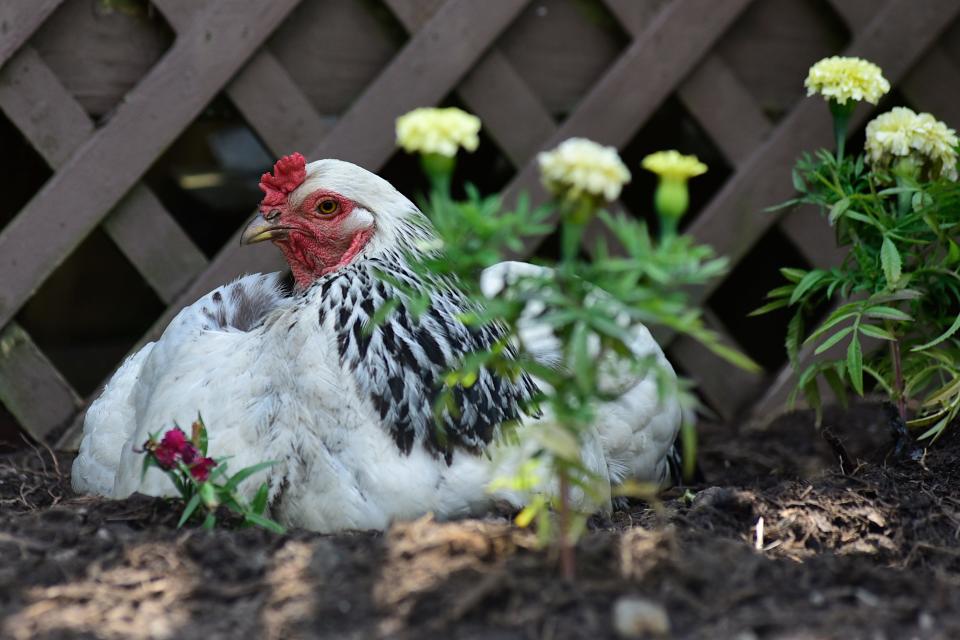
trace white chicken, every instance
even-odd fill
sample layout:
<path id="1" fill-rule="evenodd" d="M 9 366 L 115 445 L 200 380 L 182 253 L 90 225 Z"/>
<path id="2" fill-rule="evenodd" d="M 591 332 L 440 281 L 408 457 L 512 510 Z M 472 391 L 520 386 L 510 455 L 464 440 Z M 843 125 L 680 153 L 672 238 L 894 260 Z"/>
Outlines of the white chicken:
<path id="1" fill-rule="evenodd" d="M 417 319 L 406 309 L 402 292 L 376 275 L 379 269 L 415 288 L 420 283 L 403 256 L 432 237 L 430 224 L 416 206 L 383 179 L 353 164 L 330 159 L 306 164 L 300 153 L 282 158 L 260 182 L 265 194 L 259 214 L 243 233 L 243 243 L 272 240 L 288 261 L 296 283 L 292 294 L 280 290 L 280 274 L 246 276 L 214 290 L 180 312 L 159 339 L 128 358 L 88 410 L 79 454 L 73 465 L 72 483 L 76 491 L 120 498 L 135 492 L 167 496 L 175 490 L 164 474 L 154 468 L 141 480 L 141 446 L 150 435 L 192 421 L 201 412 L 208 429 L 210 456 L 229 459 L 234 470 L 270 459 L 279 463 L 240 486 L 250 492 L 264 479 L 270 486 L 271 515 L 282 523 L 323 532 L 385 528 L 392 520 L 412 518 L 430 512 L 441 518 L 478 513 L 502 498 L 518 506 L 524 496 L 489 489 L 490 481 L 513 456 L 496 438 L 501 423 L 521 417 L 524 429 L 537 429 L 538 417 L 520 415 L 520 406 L 537 388 L 527 376 L 513 382 L 484 369 L 473 386 L 456 391 L 459 410 L 445 415 L 438 426 L 432 407 L 442 374 L 463 355 L 493 343 L 495 329 L 468 327 L 457 320 L 467 301 L 454 286 L 434 295 L 428 311 Z M 584 463 L 613 485 L 628 477 L 666 483 L 682 414 L 678 400 L 660 401 L 653 379 L 642 379 L 616 401 L 602 406 L 584 452 Z M 481 282 L 486 295 L 496 295 L 511 274 L 539 268 L 513 262 L 489 268 Z M 673 374 L 669 364 L 648 331 L 640 327 L 633 347 L 638 353 L 652 354 Z M 523 328 L 539 357 L 549 360 L 554 346 L 540 338 L 534 318 Z M 364 330 L 379 307 L 391 299 L 400 305 L 373 331 Z"/>

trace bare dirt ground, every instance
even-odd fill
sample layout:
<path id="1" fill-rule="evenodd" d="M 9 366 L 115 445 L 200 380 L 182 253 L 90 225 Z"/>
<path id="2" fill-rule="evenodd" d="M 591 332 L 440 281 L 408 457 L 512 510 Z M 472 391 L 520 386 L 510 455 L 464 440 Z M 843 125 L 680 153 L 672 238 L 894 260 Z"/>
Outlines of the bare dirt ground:
<path id="1" fill-rule="evenodd" d="M 365 533 L 324 536 L 299 531 L 280 536 L 257 530 L 175 530 L 177 506 L 140 496 L 117 502 L 74 496 L 69 489 L 70 456 L 28 450 L 0 457 L 0 638 L 29 638 L 599 638 L 616 637 L 612 610 L 621 598 L 642 597 L 666 610 L 672 638 L 803 639 L 826 638 L 960 638 L 960 433 L 955 429 L 918 461 L 898 462 L 883 455 L 890 442 L 882 412 L 870 408 L 829 416 L 825 422 L 850 453 L 842 471 L 835 451 L 815 431 L 808 413 L 789 415 L 762 432 L 705 427 L 700 452 L 708 483 L 694 488 L 695 497 L 672 491 L 657 509 L 638 503 L 593 527 L 578 548 L 578 581 L 568 585 L 559 579 L 553 555 L 536 549 L 532 535 L 498 518 L 439 524 L 428 519 L 397 525 L 384 535 Z M 762 517 L 764 534 L 757 550 L 756 524 Z"/>

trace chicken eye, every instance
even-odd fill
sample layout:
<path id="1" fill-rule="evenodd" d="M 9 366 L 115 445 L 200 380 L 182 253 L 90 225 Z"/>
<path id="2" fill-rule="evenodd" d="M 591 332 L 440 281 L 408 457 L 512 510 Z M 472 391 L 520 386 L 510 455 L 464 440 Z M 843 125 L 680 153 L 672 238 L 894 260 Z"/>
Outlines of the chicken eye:
<path id="1" fill-rule="evenodd" d="M 320 214 L 327 215 L 333 215 L 339 208 L 339 203 L 337 200 L 328 198 L 320 201 L 317 205 L 316 209 Z"/>

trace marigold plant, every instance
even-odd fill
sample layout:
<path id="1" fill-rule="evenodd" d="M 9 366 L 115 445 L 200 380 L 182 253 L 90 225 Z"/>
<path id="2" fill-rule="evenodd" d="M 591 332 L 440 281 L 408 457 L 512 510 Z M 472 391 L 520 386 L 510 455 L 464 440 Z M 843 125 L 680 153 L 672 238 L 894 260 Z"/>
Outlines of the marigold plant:
<path id="1" fill-rule="evenodd" d="M 661 398 L 680 396 L 688 407 L 694 403 L 687 384 L 667 374 L 655 356 L 635 353 L 631 344 L 641 324 L 690 335 L 724 357 L 746 367 L 756 368 L 750 360 L 722 344 L 717 335 L 705 327 L 699 310 L 690 304 L 684 288 L 704 283 L 724 272 L 728 263 L 709 248 L 673 232 L 687 201 L 660 226 L 672 229 L 657 239 L 642 221 L 606 211 L 632 176 L 614 148 L 576 137 L 538 155 L 541 178 L 553 198 L 547 205 L 531 208 L 527 196 L 520 196 L 514 208 L 504 208 L 498 195 L 484 197 L 468 184 L 466 201 L 454 201 L 449 192 L 449 176 L 431 176 L 434 189 L 421 205 L 433 223 L 438 243 L 422 255 L 410 255 L 407 260 L 426 282 L 454 276 L 473 304 L 466 322 L 477 325 L 498 324 L 504 337 L 488 352 L 471 354 L 447 375 L 436 405 L 442 408 L 458 385 L 470 386 L 481 367 L 515 377 L 523 370 L 542 382 L 541 394 L 531 403 L 550 416 L 524 432 L 530 443 L 514 442 L 529 455 L 513 476 L 501 478 L 495 486 L 527 494 L 527 506 L 516 518 L 520 526 L 535 522 L 543 539 L 559 539 L 564 574 L 572 575 L 572 545 L 590 513 L 610 498 L 610 490 L 583 463 L 586 436 L 599 404 L 616 398 L 645 376 L 656 381 Z M 533 237 L 546 235 L 557 229 L 561 237 L 560 260 L 549 270 L 536 270 L 505 279 L 503 290 L 492 300 L 482 295 L 479 272 L 521 250 Z M 542 309 L 536 316 L 559 346 L 556 367 L 538 361 L 522 340 L 522 326 L 531 309 Z M 602 240 L 587 244 L 584 240 L 586 227 L 592 222 L 605 226 L 617 246 L 615 252 Z M 408 293 L 422 310 L 429 304 L 429 295 L 412 289 Z M 558 513 L 559 534 L 554 536 L 550 512 Z M 701 174 L 707 167 L 690 159 L 683 161 Z M 504 438 L 516 438 L 516 432 L 504 425 Z M 686 178 L 678 182 L 686 198 Z M 436 171 L 438 166 L 425 164 L 427 171 Z"/>
<path id="2" fill-rule="evenodd" d="M 819 414 L 821 403 L 818 379 L 825 380 L 843 403 L 849 389 L 862 396 L 871 383 L 897 406 L 899 417 L 912 427 L 923 428 L 920 438 L 937 437 L 960 412 L 960 287 L 960 248 L 954 240 L 960 230 L 960 187 L 957 183 L 957 138 L 953 131 L 930 115 L 899 107 L 877 117 L 867 125 L 866 155 L 851 158 L 825 150 L 800 159 L 792 177 L 799 196 L 783 205 L 814 204 L 834 228 L 838 245 L 848 250 L 840 267 L 781 270 L 787 282 L 768 293 L 769 302 L 754 313 L 788 307 L 795 310 L 785 339 L 788 356 L 798 374 L 797 393 L 803 393 Z M 811 330 L 808 324 L 813 311 L 832 304 L 834 309 Z M 799 357 L 804 346 L 813 349 L 811 362 Z"/>

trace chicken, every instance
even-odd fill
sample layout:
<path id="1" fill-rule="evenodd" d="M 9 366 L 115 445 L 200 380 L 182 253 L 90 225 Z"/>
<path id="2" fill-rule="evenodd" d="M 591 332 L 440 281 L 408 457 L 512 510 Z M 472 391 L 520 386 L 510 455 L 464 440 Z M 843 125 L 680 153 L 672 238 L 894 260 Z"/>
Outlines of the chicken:
<path id="1" fill-rule="evenodd" d="M 424 285 L 405 262 L 405 255 L 432 238 L 430 223 L 413 204 L 383 179 L 351 163 L 328 159 L 307 164 L 299 153 L 282 158 L 259 184 L 265 193 L 258 216 L 244 230 L 242 243 L 271 240 L 285 256 L 295 280 L 293 293 L 281 290 L 280 274 L 251 274 L 214 290 L 180 312 L 158 340 L 126 359 L 87 412 L 80 450 L 73 466 L 72 482 L 76 491 L 120 498 L 137 491 L 153 495 L 171 495 L 174 488 L 164 474 L 153 468 L 141 479 L 142 445 L 150 436 L 190 422 L 201 412 L 208 429 L 210 454 L 237 469 L 271 459 L 278 463 L 240 486 L 250 493 L 264 480 L 268 482 L 272 516 L 285 524 L 323 532 L 385 528 L 391 520 L 413 518 L 430 511 L 442 519 L 481 512 L 501 498 L 519 506 L 522 495 L 487 490 L 492 478 L 519 463 L 521 449 L 498 442 L 500 424 L 521 418 L 521 434 L 551 417 L 524 415 L 520 409 L 536 390 L 536 382 L 525 375 L 514 381 L 484 369 L 473 386 L 455 391 L 459 410 L 436 416 L 432 409 L 442 374 L 467 353 L 487 347 L 497 338 L 495 327 L 467 327 L 457 318 L 469 304 L 452 282 L 433 293 L 428 311 L 414 318 L 403 292 L 377 275 L 381 271 L 415 289 Z M 682 417 L 677 399 L 659 402 L 654 381 L 646 378 L 599 411 L 596 427 L 585 439 L 584 464 L 611 484 L 628 477 L 666 482 L 672 447 Z M 533 266 L 507 262 L 489 269 L 483 277 L 484 292 L 495 296 L 505 280 Z M 540 359 L 556 359 L 556 349 L 529 314 L 522 329 Z M 638 353 L 653 354 L 673 374 L 661 350 L 642 327 L 633 346 Z M 368 331 L 371 316 L 390 299 L 400 303 L 380 325 Z"/>

